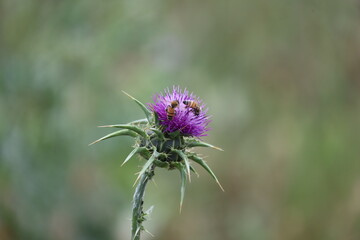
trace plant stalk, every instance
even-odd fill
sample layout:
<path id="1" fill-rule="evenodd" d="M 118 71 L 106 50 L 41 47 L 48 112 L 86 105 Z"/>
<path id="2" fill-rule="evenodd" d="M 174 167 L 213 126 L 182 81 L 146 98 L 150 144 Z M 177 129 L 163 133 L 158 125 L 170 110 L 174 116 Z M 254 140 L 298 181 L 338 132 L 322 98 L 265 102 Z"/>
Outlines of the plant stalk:
<path id="1" fill-rule="evenodd" d="M 132 226 L 132 240 L 140 240 L 140 236 L 141 232 L 143 229 L 142 222 L 146 220 L 145 215 L 143 211 L 143 205 L 144 201 L 143 201 L 145 193 L 145 189 L 148 182 L 154 175 L 154 170 L 155 166 L 153 164 L 141 177 L 135 191 L 133 199 L 133 205 Z"/>

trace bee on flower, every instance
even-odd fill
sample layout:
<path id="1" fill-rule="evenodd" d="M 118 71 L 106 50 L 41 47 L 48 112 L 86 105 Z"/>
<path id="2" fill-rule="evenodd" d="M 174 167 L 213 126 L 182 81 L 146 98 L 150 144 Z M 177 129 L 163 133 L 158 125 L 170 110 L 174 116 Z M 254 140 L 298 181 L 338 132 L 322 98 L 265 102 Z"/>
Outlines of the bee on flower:
<path id="1" fill-rule="evenodd" d="M 169 133 L 174 132 L 178 130 L 185 136 L 189 136 L 200 137 L 207 136 L 206 132 L 210 130 L 208 126 L 210 122 L 209 116 L 207 114 L 208 109 L 206 109 L 204 104 L 201 104 L 202 100 L 197 97 L 186 89 L 182 91 L 179 87 L 173 87 L 172 91 L 166 89 L 163 94 L 156 94 L 153 98 L 154 103 L 149 104 L 150 109 L 158 115 L 161 125 L 165 128 L 165 132 Z M 168 109 L 169 103 L 173 103 L 174 99 L 180 104 L 176 105 L 176 114 L 172 115 L 169 120 L 168 113 Z"/>

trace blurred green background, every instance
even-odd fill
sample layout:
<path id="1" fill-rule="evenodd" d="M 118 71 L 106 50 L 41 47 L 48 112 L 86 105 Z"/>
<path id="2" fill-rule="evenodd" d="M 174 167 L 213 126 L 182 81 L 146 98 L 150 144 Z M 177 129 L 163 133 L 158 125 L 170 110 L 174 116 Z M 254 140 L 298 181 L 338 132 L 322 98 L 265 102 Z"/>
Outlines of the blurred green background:
<path id="1" fill-rule="evenodd" d="M 311 240 L 360 239 L 360 24 L 360 2 L 355 0 L 299 1 L 280 0 L 202 1 L 126 0 L 122 1 L 66 0 L 1 0 L 0 5 L 0 239 L 65 240 L 130 239 L 131 200 L 134 189 L 132 185 L 143 162 L 137 159 L 120 168 L 121 162 L 131 150 L 133 142 L 128 137 L 116 138 L 88 147 L 88 143 L 108 133 L 109 129 L 97 129 L 98 125 L 126 122 L 143 117 L 141 110 L 120 91 L 125 90 L 143 102 L 150 102 L 153 94 L 173 85 L 189 88 L 209 105 L 212 121 L 210 135 L 202 140 L 224 148 L 225 153 L 203 148 L 195 151 L 208 156 L 207 161 L 218 176 L 225 189 L 224 194 L 207 173 L 197 167 L 201 176 L 188 184 L 183 209 L 179 215 L 180 179 L 177 171 L 156 170 L 155 184 L 150 184 L 145 200 L 145 207 L 155 206 L 151 219 L 144 224 L 155 238 L 143 233 L 143 239 L 256 240 Z"/>

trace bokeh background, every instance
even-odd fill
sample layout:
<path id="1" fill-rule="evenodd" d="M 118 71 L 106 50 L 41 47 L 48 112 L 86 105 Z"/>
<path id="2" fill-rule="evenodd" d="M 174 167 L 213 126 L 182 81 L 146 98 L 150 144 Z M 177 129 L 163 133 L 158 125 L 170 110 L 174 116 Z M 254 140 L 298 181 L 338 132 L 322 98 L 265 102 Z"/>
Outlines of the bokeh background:
<path id="1" fill-rule="evenodd" d="M 299 1 L 280 0 L 202 1 L 126 0 L 122 1 L 68 0 L 1 0 L 0 5 L 0 240 L 65 240 L 130 239 L 131 202 L 134 189 L 132 185 L 143 162 L 137 158 L 120 168 L 121 162 L 131 150 L 133 142 L 128 137 L 116 138 L 89 147 L 88 143 L 108 133 L 109 129 L 97 129 L 98 125 L 126 122 L 143 117 L 141 110 L 120 91 L 125 90 L 143 102 L 150 102 L 153 94 L 174 85 L 188 88 L 202 98 L 210 108 L 212 132 L 203 140 L 224 148 L 225 152 L 198 148 L 218 176 L 226 191 L 222 192 L 207 173 L 197 167 L 200 176 L 188 184 L 183 209 L 179 215 L 180 182 L 178 172 L 162 170 L 156 171 L 155 184 L 150 184 L 145 201 L 146 208 L 155 205 L 154 211 L 145 226 L 155 237 L 143 233 L 143 239 L 270 240 L 317 240 L 360 240 L 360 2 L 355 0 Z"/>

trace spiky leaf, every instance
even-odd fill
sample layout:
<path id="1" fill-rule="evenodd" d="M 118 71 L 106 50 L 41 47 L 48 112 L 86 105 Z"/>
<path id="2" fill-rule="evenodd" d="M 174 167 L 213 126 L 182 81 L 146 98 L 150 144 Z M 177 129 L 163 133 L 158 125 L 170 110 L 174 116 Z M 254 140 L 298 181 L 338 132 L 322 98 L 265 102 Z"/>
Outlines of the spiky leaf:
<path id="1" fill-rule="evenodd" d="M 190 165 L 187 155 L 181 151 L 176 149 L 173 149 L 172 152 L 174 152 L 179 155 L 181 159 L 183 159 L 186 167 L 188 178 L 189 176 L 189 182 L 191 182 L 190 169 Z"/>
<path id="2" fill-rule="evenodd" d="M 199 176 L 199 175 L 195 169 L 190 165 L 190 170 L 194 173 L 195 173 L 198 178 Z"/>
<path id="3" fill-rule="evenodd" d="M 153 151 L 153 153 L 149 159 L 147 160 L 142 169 L 139 173 L 137 178 L 134 184 L 135 185 L 136 183 L 140 178 L 144 173 L 145 175 L 145 173 L 155 160 L 159 154 L 156 150 L 155 148 Z"/>
<path id="4" fill-rule="evenodd" d="M 139 125 L 143 124 L 147 124 L 148 123 L 148 119 L 146 118 L 142 119 L 141 119 L 129 122 L 128 124 Z"/>
<path id="5" fill-rule="evenodd" d="M 180 136 L 180 131 L 178 130 L 174 132 L 172 132 L 168 134 L 171 139 L 174 139 Z"/>
<path id="6" fill-rule="evenodd" d="M 138 125 L 147 124 L 148 122 L 147 118 L 143 118 L 145 119 L 140 119 L 132 121 L 127 123 L 127 125 Z M 122 125 L 120 124 L 114 124 L 117 125 Z"/>
<path id="7" fill-rule="evenodd" d="M 122 166 L 132 158 L 130 157 L 132 157 L 137 153 L 142 153 L 146 152 L 150 153 L 146 147 L 137 147 L 131 152 L 130 153 L 124 161 L 121 166 Z"/>
<path id="8" fill-rule="evenodd" d="M 141 225 L 140 227 L 138 227 L 133 235 L 133 236 L 132 240 L 136 240 L 136 238 L 139 238 L 139 235 L 138 235 L 142 227 Z"/>
<path id="9" fill-rule="evenodd" d="M 163 132 L 156 128 L 150 128 L 150 130 L 152 130 L 157 136 L 160 140 L 164 141 L 165 139 Z"/>
<path id="10" fill-rule="evenodd" d="M 154 110 L 154 121 L 155 125 L 159 126 L 157 125 L 159 125 L 159 119 L 158 115 Z"/>
<path id="11" fill-rule="evenodd" d="M 148 120 L 149 123 L 151 121 L 152 113 L 144 104 L 135 98 L 133 97 L 129 94 L 124 91 L 121 91 L 137 103 L 143 111 L 146 116 L 146 117 Z"/>
<path id="12" fill-rule="evenodd" d="M 174 165 L 178 170 L 179 170 L 181 178 L 181 187 L 180 191 L 181 195 L 180 200 L 180 213 L 182 208 L 185 193 L 186 183 L 186 167 L 182 164 L 178 162 L 174 163 Z"/>
<path id="13" fill-rule="evenodd" d="M 109 134 L 89 144 L 89 146 L 99 142 L 113 137 L 120 136 L 128 136 L 135 137 L 137 136 L 136 133 L 130 130 L 124 129 L 125 130 L 120 130 Z"/>
<path id="14" fill-rule="evenodd" d="M 216 176 L 209 166 L 206 163 L 203 159 L 193 154 L 188 156 L 189 158 L 197 163 L 205 169 L 214 179 L 222 190 L 223 191 L 224 191 L 223 187 L 221 185 Z"/>
<path id="15" fill-rule="evenodd" d="M 131 130 L 145 138 L 147 138 L 148 137 L 145 131 L 138 127 L 133 125 L 123 124 L 119 124 L 115 125 L 110 125 L 98 126 L 101 127 L 118 128 L 121 128 Z"/>
<path id="16" fill-rule="evenodd" d="M 186 144 L 188 148 L 195 147 L 208 147 L 216 149 L 221 151 L 225 151 L 224 150 L 218 147 L 212 145 L 208 143 L 198 140 L 194 139 L 189 139 L 191 140 L 187 140 L 185 144 Z"/>
<path id="17" fill-rule="evenodd" d="M 154 165 L 161 168 L 169 168 L 169 163 L 167 162 L 156 159 L 155 158 Z"/>

